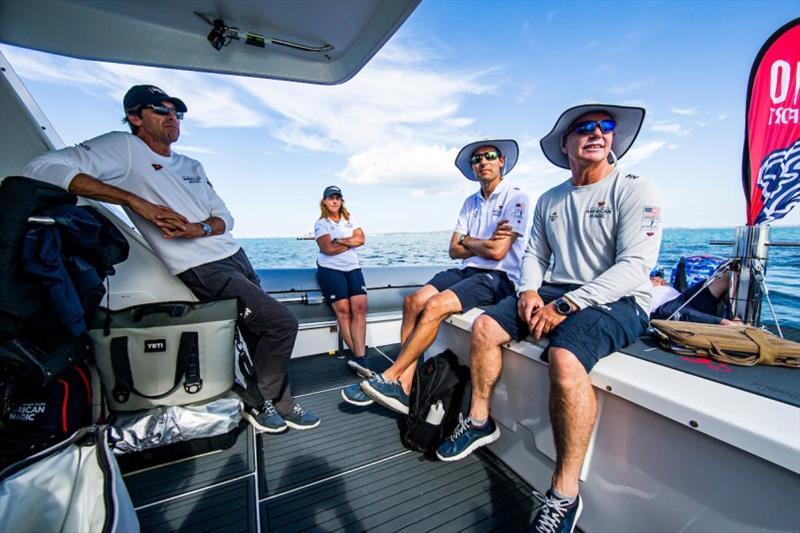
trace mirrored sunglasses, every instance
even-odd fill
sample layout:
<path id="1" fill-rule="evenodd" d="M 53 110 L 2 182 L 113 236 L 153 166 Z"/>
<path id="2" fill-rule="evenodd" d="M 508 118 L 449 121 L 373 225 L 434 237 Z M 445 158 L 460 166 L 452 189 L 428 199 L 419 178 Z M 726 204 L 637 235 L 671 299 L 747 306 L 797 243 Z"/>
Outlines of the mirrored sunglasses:
<path id="1" fill-rule="evenodd" d="M 580 122 L 574 125 L 572 129 L 575 133 L 582 134 L 592 134 L 596 128 L 599 127 L 602 133 L 614 132 L 616 125 L 615 120 L 609 119 L 605 119 L 603 120 L 593 120 Z"/>
<path id="2" fill-rule="evenodd" d="M 484 159 L 487 161 L 493 161 L 501 157 L 499 153 L 495 151 L 489 151 L 482 153 L 473 155 L 470 159 L 470 163 L 473 165 L 479 164 L 482 159 Z"/>
<path id="3" fill-rule="evenodd" d="M 142 107 L 150 109 L 155 113 L 159 115 L 165 116 L 170 114 L 174 114 L 178 120 L 182 120 L 184 116 L 184 112 L 178 111 L 170 107 L 163 105 L 159 105 L 150 104 Z"/>

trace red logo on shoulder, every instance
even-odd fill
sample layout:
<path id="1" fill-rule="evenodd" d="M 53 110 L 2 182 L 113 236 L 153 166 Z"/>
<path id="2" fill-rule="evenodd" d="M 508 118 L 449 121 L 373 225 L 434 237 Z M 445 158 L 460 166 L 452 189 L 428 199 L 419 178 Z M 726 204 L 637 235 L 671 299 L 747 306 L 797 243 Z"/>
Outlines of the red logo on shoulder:
<path id="1" fill-rule="evenodd" d="M 156 171 L 160 171 L 163 167 L 162 165 L 158 164 L 152 164 L 152 166 Z"/>

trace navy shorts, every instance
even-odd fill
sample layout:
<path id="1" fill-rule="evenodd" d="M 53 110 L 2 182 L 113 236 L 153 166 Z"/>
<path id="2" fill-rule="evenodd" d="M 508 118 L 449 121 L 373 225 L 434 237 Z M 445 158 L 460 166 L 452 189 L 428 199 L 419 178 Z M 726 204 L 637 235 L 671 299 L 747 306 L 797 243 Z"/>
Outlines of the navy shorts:
<path id="1" fill-rule="evenodd" d="M 637 305 L 632 297 L 625 297 L 609 304 L 588 307 L 570 315 L 549 334 L 549 347 L 557 347 L 567 349 L 575 355 L 589 373 L 598 360 L 635 341 L 646 329 L 649 323 L 647 314 Z M 496 305 L 488 309 L 485 314 L 494 319 L 514 340 L 519 341 L 527 337 L 530 333 L 527 324 L 520 319 L 517 310 L 517 296 L 513 295 L 504 299 Z M 580 286 L 578 285 L 559 285 L 545 284 L 538 291 L 545 304 Z M 547 361 L 547 351 L 541 358 Z"/>
<path id="2" fill-rule="evenodd" d="M 441 292 L 448 289 L 454 292 L 461 304 L 463 313 L 478 306 L 495 304 L 507 296 L 515 293 L 514 285 L 503 271 L 482 269 L 471 267 L 461 269 L 455 268 L 437 273 L 427 284 L 431 285 Z"/>
<path id="3" fill-rule="evenodd" d="M 318 264 L 317 271 L 317 279 L 321 289 L 324 298 L 330 303 L 357 295 L 365 295 L 367 294 L 365 281 L 361 269 L 357 269 L 345 272 L 320 266 Z"/>
<path id="4" fill-rule="evenodd" d="M 720 301 L 712 295 L 708 287 L 701 289 L 705 282 L 701 281 L 694 284 L 688 288 L 676 298 L 665 303 L 656 309 L 652 311 L 651 318 L 658 319 L 667 319 L 687 301 L 697 293 L 690 303 L 682 309 L 679 319 L 700 322 L 719 323 L 719 314 Z M 705 319 L 701 319 L 690 312 L 693 308 L 707 315 L 712 315 Z"/>

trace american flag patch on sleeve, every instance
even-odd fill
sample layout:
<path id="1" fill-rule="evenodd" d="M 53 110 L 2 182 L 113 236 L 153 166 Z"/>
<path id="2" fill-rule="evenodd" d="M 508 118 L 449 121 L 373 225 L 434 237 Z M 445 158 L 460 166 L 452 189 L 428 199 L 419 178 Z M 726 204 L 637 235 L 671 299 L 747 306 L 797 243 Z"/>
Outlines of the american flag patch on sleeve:
<path id="1" fill-rule="evenodd" d="M 656 228 L 660 225 L 661 219 L 661 214 L 660 207 L 651 207 L 645 206 L 643 209 L 642 228 Z"/>

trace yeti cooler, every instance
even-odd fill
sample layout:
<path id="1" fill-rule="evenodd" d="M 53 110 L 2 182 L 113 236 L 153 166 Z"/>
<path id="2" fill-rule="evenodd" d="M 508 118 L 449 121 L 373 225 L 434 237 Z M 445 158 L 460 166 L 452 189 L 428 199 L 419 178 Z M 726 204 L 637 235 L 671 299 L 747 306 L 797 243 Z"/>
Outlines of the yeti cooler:
<path id="1" fill-rule="evenodd" d="M 174 406 L 204 402 L 224 394 L 234 385 L 234 332 L 238 310 L 236 298 L 204 302 L 165 302 L 140 305 L 113 311 L 101 308 L 93 318 L 89 333 L 93 341 L 96 363 L 110 408 L 116 411 L 131 411 L 151 408 L 157 406 Z"/>

